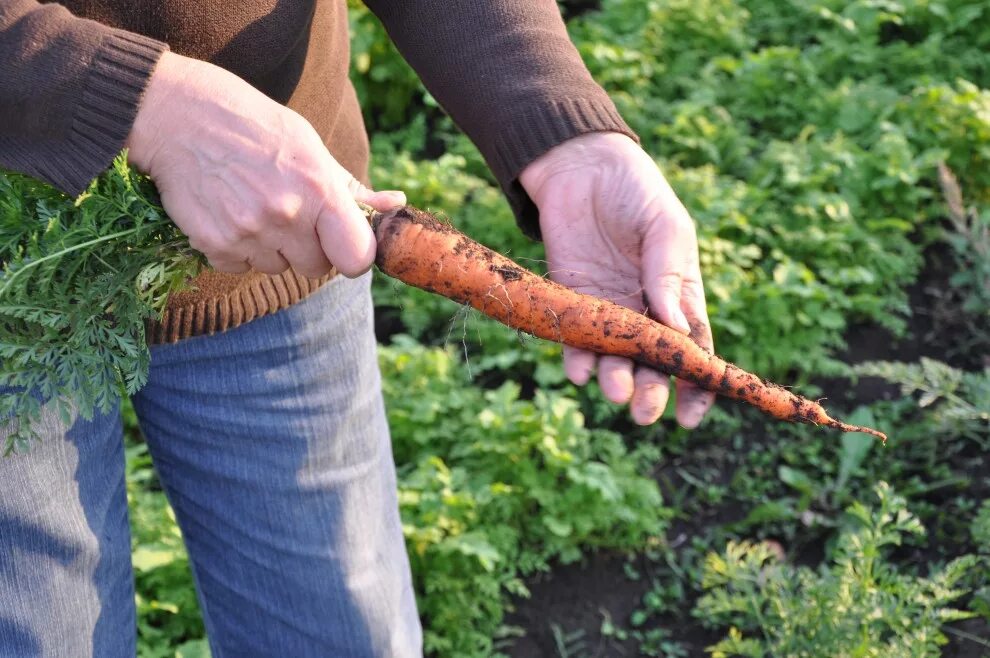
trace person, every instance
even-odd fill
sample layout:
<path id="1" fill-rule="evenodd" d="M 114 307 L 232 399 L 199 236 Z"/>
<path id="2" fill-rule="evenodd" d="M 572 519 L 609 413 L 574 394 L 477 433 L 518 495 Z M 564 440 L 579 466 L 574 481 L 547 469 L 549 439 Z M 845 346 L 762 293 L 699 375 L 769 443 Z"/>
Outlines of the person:
<path id="1" fill-rule="evenodd" d="M 395 474 L 376 366 L 369 281 L 376 243 L 357 201 L 385 210 L 405 202 L 402 192 L 370 190 L 367 179 L 368 143 L 348 69 L 347 7 L 344 0 L 248 0 L 241 2 L 63 0 L 62 4 L 2 0 L 0 15 L 0 165 L 38 177 L 73 195 L 80 192 L 126 146 L 132 163 L 156 181 L 166 211 L 212 265 L 192 291 L 175 296 L 153 332 L 150 382 L 133 401 L 143 432 L 188 547 L 213 656 L 411 656 L 421 654 L 421 634 L 397 508 Z M 525 231 L 544 240 L 551 276 L 567 285 L 648 312 L 711 350 L 694 226 L 682 204 L 580 59 L 553 0 L 367 0 L 434 97 L 482 151 Z M 66 425 L 46 416 L 45 438 L 29 455 L 0 461 L 0 656 L 118 657 L 135 654 L 135 614 L 120 419 L 115 413 Z M 607 399 L 629 407 L 637 424 L 656 422 L 668 399 L 668 378 L 623 359 L 564 349 L 565 371 L 577 385 L 596 377 Z M 676 417 L 684 427 L 695 427 L 711 404 L 712 395 L 678 381 Z"/>

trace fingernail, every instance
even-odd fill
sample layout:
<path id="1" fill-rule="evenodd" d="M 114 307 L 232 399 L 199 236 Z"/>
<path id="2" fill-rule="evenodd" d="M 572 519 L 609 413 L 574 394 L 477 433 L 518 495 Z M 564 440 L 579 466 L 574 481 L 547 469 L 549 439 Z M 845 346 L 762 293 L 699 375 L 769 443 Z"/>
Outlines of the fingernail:
<path id="1" fill-rule="evenodd" d="M 686 335 L 690 335 L 691 329 L 688 320 L 681 309 L 677 309 L 674 316 L 675 329 Z"/>
<path id="2" fill-rule="evenodd" d="M 690 405 L 688 415 L 694 427 L 700 424 L 710 409 L 714 401 L 712 395 L 714 394 L 703 394 Z"/>
<path id="3" fill-rule="evenodd" d="M 691 410 L 684 412 L 681 422 L 682 426 L 688 429 L 693 429 L 700 423 L 701 417 L 700 412 L 692 408 Z"/>

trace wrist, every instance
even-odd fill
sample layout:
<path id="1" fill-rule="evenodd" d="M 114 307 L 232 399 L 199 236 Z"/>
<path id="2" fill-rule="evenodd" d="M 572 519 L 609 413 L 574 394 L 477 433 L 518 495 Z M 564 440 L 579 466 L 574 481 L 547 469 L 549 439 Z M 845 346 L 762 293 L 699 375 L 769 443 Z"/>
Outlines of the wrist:
<path id="1" fill-rule="evenodd" d="M 139 169 L 148 172 L 161 143 L 161 138 L 167 131 L 166 124 L 170 115 L 168 98 L 174 97 L 177 86 L 183 78 L 183 57 L 166 51 L 159 60 L 149 79 L 132 126 L 125 143 L 130 161 Z"/>

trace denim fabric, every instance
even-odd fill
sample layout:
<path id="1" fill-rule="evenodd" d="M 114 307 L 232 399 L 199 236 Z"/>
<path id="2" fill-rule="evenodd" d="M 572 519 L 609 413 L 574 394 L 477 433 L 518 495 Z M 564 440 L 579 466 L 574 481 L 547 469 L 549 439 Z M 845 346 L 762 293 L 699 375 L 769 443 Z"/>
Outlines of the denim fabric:
<path id="1" fill-rule="evenodd" d="M 421 633 L 399 519 L 394 468 L 376 361 L 368 275 L 355 281 L 339 277 L 302 302 L 222 334 L 153 347 L 150 382 L 133 401 L 152 456 L 187 543 L 214 658 L 373 656 L 421 656 Z M 79 422 L 66 432 L 53 418 L 50 436 L 27 455 L 0 461 L 0 657 L 129 657 L 135 655 L 135 619 L 120 426 L 118 415 Z"/>

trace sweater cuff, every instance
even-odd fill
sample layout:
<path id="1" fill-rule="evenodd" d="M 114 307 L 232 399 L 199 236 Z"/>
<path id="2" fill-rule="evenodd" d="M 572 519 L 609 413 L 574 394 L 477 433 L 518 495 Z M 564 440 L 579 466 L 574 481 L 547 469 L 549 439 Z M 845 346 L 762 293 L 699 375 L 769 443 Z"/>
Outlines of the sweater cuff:
<path id="1" fill-rule="evenodd" d="M 579 135 L 592 132 L 615 132 L 624 134 L 639 142 L 638 136 L 627 125 L 610 100 L 568 99 L 553 101 L 513 115 L 511 124 L 501 131 L 494 144 L 489 164 L 509 202 L 521 230 L 528 236 L 537 240 L 541 239 L 537 208 L 517 179 L 525 167 L 553 147 Z"/>
<path id="2" fill-rule="evenodd" d="M 107 168 L 123 147 L 131 129 L 141 99 L 150 77 L 160 57 L 169 47 L 164 43 L 130 32 L 114 30 L 104 38 L 91 63 L 79 103 L 74 113 L 66 145 L 56 153 L 50 153 L 46 175 L 55 186 L 73 196 L 83 192 L 90 182 Z"/>

